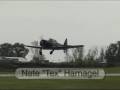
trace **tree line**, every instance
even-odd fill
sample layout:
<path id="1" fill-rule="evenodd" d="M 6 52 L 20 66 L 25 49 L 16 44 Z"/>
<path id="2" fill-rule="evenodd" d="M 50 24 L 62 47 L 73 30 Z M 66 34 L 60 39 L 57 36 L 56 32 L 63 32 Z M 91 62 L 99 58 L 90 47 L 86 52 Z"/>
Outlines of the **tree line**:
<path id="1" fill-rule="evenodd" d="M 11 44 L 9 43 L 2 43 L 4 44 L 0 44 L 0 56 L 1 56 L 5 57 L 3 56 L 8 57 L 24 57 L 28 54 L 29 50 L 28 49 L 24 47 L 24 44 L 18 43 Z"/>
<path id="2" fill-rule="evenodd" d="M 106 63 L 108 65 L 112 65 L 110 66 L 115 65 L 120 65 L 120 41 L 119 41 L 115 43 L 112 43 L 108 46 L 105 48 L 101 48 L 99 51 L 97 47 L 96 47 L 89 49 L 86 55 L 84 55 L 84 50 L 83 50 L 80 48 L 75 49 L 73 50 L 71 55 L 68 56 L 69 60 L 69 62 L 76 63 L 81 65 L 92 66 L 97 65 L 101 63 L 101 64 Z"/>
<path id="3" fill-rule="evenodd" d="M 115 43 L 112 43 L 108 46 L 105 48 L 101 48 L 99 51 L 97 47 L 96 47 L 89 49 L 86 55 L 84 53 L 84 49 L 82 48 L 73 49 L 72 52 L 73 53 L 69 55 L 69 53 L 65 59 L 70 63 L 74 63 L 82 65 L 91 66 L 98 65 L 96 64 L 100 62 L 104 62 L 106 61 L 109 65 L 118 64 L 120 63 L 120 41 L 119 41 Z M 0 56 L 11 57 L 25 57 L 28 53 L 29 52 L 28 48 L 25 47 L 24 44 L 20 43 L 13 43 L 15 44 L 7 43 L 2 43 L 4 44 L 0 44 Z M 45 59 L 45 55 L 43 56 L 39 56 L 39 58 L 34 57 L 36 56 L 33 57 L 33 61 L 36 60 L 37 60 L 38 63 L 39 61 L 39 59 Z"/>

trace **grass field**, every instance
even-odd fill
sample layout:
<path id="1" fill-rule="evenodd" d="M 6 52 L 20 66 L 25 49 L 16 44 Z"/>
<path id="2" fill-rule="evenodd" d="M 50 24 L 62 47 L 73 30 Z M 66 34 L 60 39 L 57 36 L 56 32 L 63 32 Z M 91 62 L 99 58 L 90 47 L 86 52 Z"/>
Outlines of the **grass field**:
<path id="1" fill-rule="evenodd" d="M 14 77 L 0 77 L 0 90 L 120 90 L 120 77 L 105 77 L 104 79 L 100 80 L 39 80 L 41 79 L 37 80 L 19 80 Z M 116 73 L 120 72 L 120 67 L 115 67 L 111 68 L 105 68 L 106 73 Z"/>

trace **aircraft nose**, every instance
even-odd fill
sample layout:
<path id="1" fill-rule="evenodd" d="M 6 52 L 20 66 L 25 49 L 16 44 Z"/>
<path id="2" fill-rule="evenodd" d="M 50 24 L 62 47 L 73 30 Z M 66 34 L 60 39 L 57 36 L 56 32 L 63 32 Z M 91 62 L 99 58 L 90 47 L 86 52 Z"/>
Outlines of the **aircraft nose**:
<path id="1" fill-rule="evenodd" d="M 41 40 L 40 45 L 43 46 L 44 44 L 44 40 Z"/>

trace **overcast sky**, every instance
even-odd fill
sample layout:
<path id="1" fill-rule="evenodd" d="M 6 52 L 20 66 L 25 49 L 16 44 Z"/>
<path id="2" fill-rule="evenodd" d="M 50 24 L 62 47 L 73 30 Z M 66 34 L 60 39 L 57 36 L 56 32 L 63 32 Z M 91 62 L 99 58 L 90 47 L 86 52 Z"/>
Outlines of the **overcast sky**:
<path id="1" fill-rule="evenodd" d="M 9 42 L 11 43 L 18 42 L 30 45 L 32 41 L 37 40 L 39 40 L 41 36 L 46 39 L 51 38 L 55 38 L 58 42 L 63 43 L 66 37 L 67 39 L 68 37 L 68 43 L 71 44 L 81 44 L 85 45 L 85 49 L 86 48 L 94 46 L 104 46 L 109 45 L 109 44 L 120 40 L 120 2 L 114 1 L 116 2 L 108 1 L 101 2 L 99 1 L 85 1 L 87 2 L 79 1 L 71 2 L 73 1 L 66 1 L 62 2 L 58 1 L 57 2 L 53 1 L 34 1 L 36 2 L 30 1 L 22 1 L 24 2 L 16 1 L 18 2 L 10 1 L 0 1 L 0 43 Z M 46 56 L 47 55 L 47 59 L 53 60 L 51 61 L 58 60 L 63 61 L 64 55 L 63 51 L 55 51 L 53 55 L 52 56 L 48 55 L 49 52 L 45 52 Z"/>

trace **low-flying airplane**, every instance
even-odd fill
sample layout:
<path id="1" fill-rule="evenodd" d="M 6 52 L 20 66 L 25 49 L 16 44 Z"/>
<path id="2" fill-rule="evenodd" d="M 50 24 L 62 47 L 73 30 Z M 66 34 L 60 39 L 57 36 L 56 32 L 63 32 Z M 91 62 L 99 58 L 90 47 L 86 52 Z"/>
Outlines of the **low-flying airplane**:
<path id="1" fill-rule="evenodd" d="M 54 51 L 55 50 L 64 50 L 64 53 L 67 53 L 67 50 L 71 48 L 77 48 L 85 46 L 83 45 L 68 45 L 67 38 L 66 38 L 64 42 L 64 44 L 61 44 L 57 42 L 57 41 L 53 39 L 45 40 L 44 39 L 40 41 L 40 46 L 32 46 L 26 45 L 26 47 L 36 48 L 40 49 L 39 54 L 42 55 L 42 49 L 47 50 L 51 50 L 50 53 L 51 55 Z"/>

